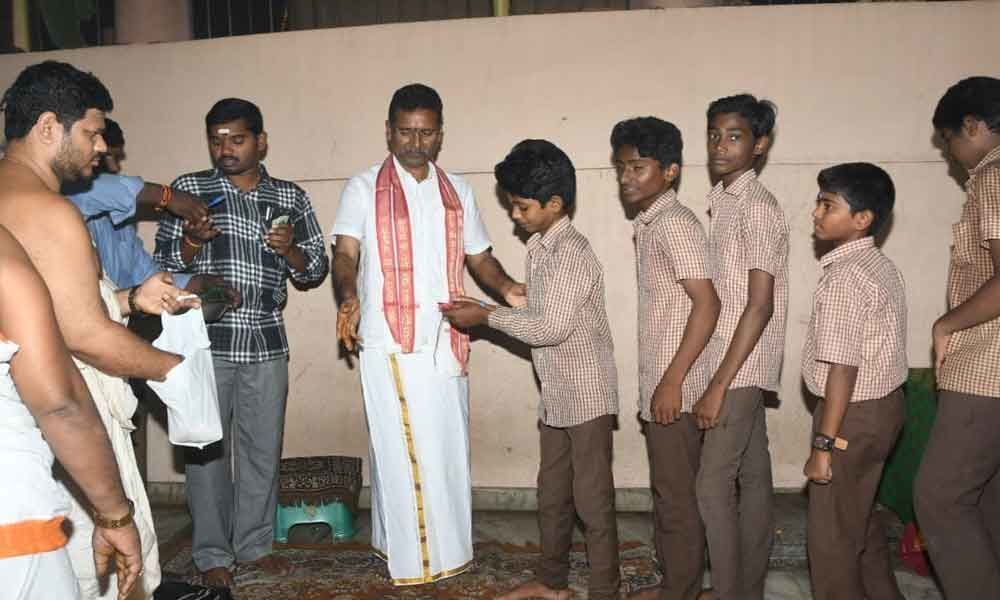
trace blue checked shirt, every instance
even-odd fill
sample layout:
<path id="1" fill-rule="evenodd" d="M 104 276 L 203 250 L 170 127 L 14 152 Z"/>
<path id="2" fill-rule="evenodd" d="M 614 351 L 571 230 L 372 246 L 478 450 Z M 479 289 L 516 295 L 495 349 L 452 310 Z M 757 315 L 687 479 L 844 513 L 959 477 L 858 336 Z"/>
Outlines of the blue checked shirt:
<path id="1" fill-rule="evenodd" d="M 183 231 L 182 220 L 168 216 L 161 221 L 157 235 L 155 257 L 171 270 L 186 270 L 197 274 L 212 273 L 220 275 L 242 295 L 242 305 L 236 310 L 227 312 L 221 320 L 208 326 L 213 357 L 237 363 L 263 362 L 288 355 L 288 345 L 281 311 L 287 298 L 287 278 L 305 284 L 317 284 L 325 278 L 329 266 L 323 238 L 313 209 L 305 192 L 294 183 L 270 177 L 261 165 L 261 179 L 256 188 L 248 192 L 242 191 L 215 169 L 183 175 L 174 181 L 173 187 L 202 197 L 207 203 L 221 195 L 225 198 L 211 209 L 215 226 L 223 232 L 201 248 L 189 265 L 184 263 L 181 253 Z M 294 242 L 305 255 L 306 269 L 302 272 L 293 271 L 285 259 L 266 246 L 264 237 L 274 219 L 285 215 L 294 229 Z"/>

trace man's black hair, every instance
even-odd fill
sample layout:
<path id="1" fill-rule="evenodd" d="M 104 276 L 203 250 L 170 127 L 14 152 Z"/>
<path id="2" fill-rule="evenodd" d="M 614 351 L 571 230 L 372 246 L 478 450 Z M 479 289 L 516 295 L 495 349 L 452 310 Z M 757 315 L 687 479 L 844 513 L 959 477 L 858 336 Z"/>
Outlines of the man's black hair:
<path id="1" fill-rule="evenodd" d="M 932 121 L 935 129 L 944 129 L 956 132 L 960 130 L 966 116 L 983 121 L 992 132 L 1000 134 L 1000 79 L 982 76 L 965 78 L 949 88 L 937 104 Z"/>
<path id="2" fill-rule="evenodd" d="M 841 195 L 849 206 L 852 215 L 867 209 L 873 213 L 873 219 L 868 234 L 876 236 L 891 214 L 894 205 L 895 191 L 893 182 L 887 172 L 874 164 L 862 162 L 840 164 L 824 169 L 818 174 L 817 181 L 821 191 Z"/>
<path id="3" fill-rule="evenodd" d="M 394 122 L 394 118 L 398 111 L 412 111 L 420 109 L 429 110 L 437 114 L 439 125 L 443 125 L 443 105 L 439 94 L 432 88 L 424 84 L 414 83 L 398 89 L 394 94 L 391 100 L 388 111 L 388 119 L 390 124 Z"/>
<path id="4" fill-rule="evenodd" d="M 253 103 L 247 100 L 238 98 L 225 98 L 215 103 L 205 117 L 206 130 L 213 126 L 242 119 L 245 123 L 247 128 L 255 135 L 259 135 L 264 131 L 263 118 L 260 109 Z"/>
<path id="5" fill-rule="evenodd" d="M 49 60 L 26 67 L 6 91 L 0 106 L 5 114 L 5 135 L 7 140 L 20 139 L 27 135 L 43 112 L 53 112 L 68 134 L 74 123 L 83 118 L 89 109 L 96 109 L 107 113 L 113 109 L 113 101 L 107 88 L 91 73 L 81 71 L 68 63 Z"/>
<path id="6" fill-rule="evenodd" d="M 105 118 L 105 130 L 102 136 L 105 142 L 108 147 L 123 147 L 125 143 L 123 132 L 118 123 L 110 118 Z"/>
<path id="7" fill-rule="evenodd" d="M 640 157 L 654 159 L 659 162 L 661 169 L 668 169 L 673 163 L 681 167 L 683 145 L 681 133 L 677 127 L 673 124 L 655 117 L 647 116 L 620 121 L 613 129 L 610 140 L 613 152 L 617 152 L 622 146 L 635 146 Z"/>
<path id="8" fill-rule="evenodd" d="M 509 194 L 537 200 L 543 206 L 554 196 L 559 196 L 562 200 L 563 210 L 568 213 L 575 200 L 576 189 L 575 170 L 570 158 L 559 148 L 547 140 L 533 139 L 526 139 L 515 145 L 506 158 L 495 166 L 494 173 L 499 186 Z"/>
<path id="9" fill-rule="evenodd" d="M 770 135 L 775 125 L 777 108 L 773 102 L 763 99 L 759 100 L 751 94 L 740 94 L 717 99 L 710 104 L 707 111 L 707 119 L 710 123 L 716 115 L 733 113 L 738 114 L 749 122 L 752 134 L 757 138 Z"/>

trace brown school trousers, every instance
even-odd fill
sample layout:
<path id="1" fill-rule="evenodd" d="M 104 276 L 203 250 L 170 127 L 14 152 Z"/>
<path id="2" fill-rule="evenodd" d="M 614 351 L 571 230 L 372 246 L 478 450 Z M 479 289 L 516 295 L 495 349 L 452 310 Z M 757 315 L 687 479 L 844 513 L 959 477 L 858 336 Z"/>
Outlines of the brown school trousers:
<path id="1" fill-rule="evenodd" d="M 699 508 L 704 524 L 709 555 L 712 586 L 719 600 L 763 600 L 764 584 L 773 537 L 773 487 L 762 391 L 755 386 L 727 390 L 717 426 L 705 432 L 696 487 Z"/>
<path id="2" fill-rule="evenodd" d="M 692 413 L 682 413 L 679 420 L 669 425 L 646 422 L 644 427 L 650 467 L 650 484 L 653 500 L 654 540 L 658 562 L 663 576 L 658 597 L 662 600 L 695 600 L 700 593 L 705 563 L 705 534 L 698 508 L 695 486 L 700 462 L 702 437 Z"/>
<path id="3" fill-rule="evenodd" d="M 569 555 L 576 515 L 583 521 L 588 560 L 591 568 L 588 597 L 595 600 L 618 598 L 620 581 L 617 526 L 614 502 L 614 486 L 612 470 L 612 438 L 615 415 L 605 415 L 575 426 L 557 429 L 540 422 L 540 466 L 538 476 L 538 514 L 542 551 L 538 574 L 539 581 L 553 589 L 560 590 L 568 587 Z"/>
<path id="4" fill-rule="evenodd" d="M 1000 598 L 1000 399 L 941 390 L 936 417 L 915 483 L 915 504 L 917 519 L 935 571 L 949 600 Z"/>
<path id="5" fill-rule="evenodd" d="M 889 551 L 882 523 L 873 512 L 876 494 L 885 462 L 897 439 L 904 420 L 904 401 L 902 391 L 898 389 L 883 398 L 849 404 L 838 434 L 848 442 L 847 450 L 833 450 L 831 466 L 833 476 L 829 484 L 810 483 L 808 487 L 809 496 L 807 542 L 812 589 L 815 600 L 904 600 L 892 571 Z M 822 419 L 824 403 L 821 399 L 814 412 L 813 431 L 817 430 Z"/>

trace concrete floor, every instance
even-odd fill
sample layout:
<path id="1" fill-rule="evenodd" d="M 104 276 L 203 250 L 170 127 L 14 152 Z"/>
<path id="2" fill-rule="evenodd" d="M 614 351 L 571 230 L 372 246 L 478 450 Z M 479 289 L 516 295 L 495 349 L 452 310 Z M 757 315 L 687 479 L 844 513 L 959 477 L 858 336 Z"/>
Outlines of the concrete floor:
<path id="1" fill-rule="evenodd" d="M 807 570 L 805 566 L 805 500 L 799 495 L 779 494 L 776 498 L 776 538 L 766 585 L 766 599 L 771 600 L 808 600 L 812 598 Z M 539 536 L 535 512 L 476 512 L 473 517 L 473 537 L 475 543 L 491 541 L 521 545 L 539 544 Z M 652 525 L 649 513 L 619 513 L 619 541 L 652 544 Z M 185 509 L 174 507 L 154 508 L 154 518 L 158 536 L 162 543 L 170 540 L 190 526 L 190 519 Z M 906 600 L 939 600 L 944 597 L 931 579 L 918 576 L 902 568 L 895 573 Z M 310 543 L 329 541 L 329 530 L 323 525 L 304 525 L 293 528 L 289 542 Z M 370 514 L 363 510 L 356 520 L 357 534 L 351 541 L 364 543 L 370 540 Z M 705 586 L 710 584 L 710 573 L 706 571 Z M 576 534 L 577 541 L 583 542 L 579 529 Z M 894 528 L 890 525 L 890 536 L 894 536 Z"/>

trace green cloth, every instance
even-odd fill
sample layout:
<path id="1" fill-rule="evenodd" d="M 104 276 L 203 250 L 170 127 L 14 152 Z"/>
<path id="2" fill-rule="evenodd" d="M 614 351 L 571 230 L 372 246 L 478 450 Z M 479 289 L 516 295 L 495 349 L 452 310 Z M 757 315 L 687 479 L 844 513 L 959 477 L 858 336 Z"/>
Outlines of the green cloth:
<path id="1" fill-rule="evenodd" d="M 906 413 L 903 429 L 893 450 L 886 461 L 877 496 L 878 502 L 895 512 L 904 524 L 915 520 L 913 500 L 914 481 L 930 434 L 937 408 L 936 387 L 933 369 L 929 368 L 909 369 L 909 376 L 904 385 L 904 393 Z"/>

